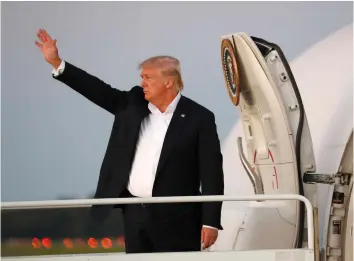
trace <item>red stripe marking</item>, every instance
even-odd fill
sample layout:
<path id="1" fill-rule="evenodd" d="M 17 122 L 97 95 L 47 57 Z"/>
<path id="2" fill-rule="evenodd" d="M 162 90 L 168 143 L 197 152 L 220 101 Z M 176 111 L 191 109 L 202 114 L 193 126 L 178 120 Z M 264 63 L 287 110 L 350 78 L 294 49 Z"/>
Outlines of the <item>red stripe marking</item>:
<path id="1" fill-rule="evenodd" d="M 256 162 L 257 150 L 255 150 L 254 155 L 254 164 Z"/>
<path id="2" fill-rule="evenodd" d="M 274 174 L 275 174 L 277 189 L 278 187 L 278 175 L 277 174 L 276 167 L 274 164 Z M 268 152 L 269 150 L 269 154 L 273 163 L 274 163 L 274 159 L 271 151 L 269 149 Z"/>
<path id="3" fill-rule="evenodd" d="M 274 177 L 275 175 L 277 190 L 278 188 L 278 176 L 275 164 L 274 166 Z M 274 159 L 271 151 L 268 149 L 269 154 L 273 163 L 274 163 Z M 256 162 L 257 154 L 257 150 L 255 150 L 254 153 L 254 163 Z M 274 189 L 274 185 L 272 181 L 272 186 Z"/>

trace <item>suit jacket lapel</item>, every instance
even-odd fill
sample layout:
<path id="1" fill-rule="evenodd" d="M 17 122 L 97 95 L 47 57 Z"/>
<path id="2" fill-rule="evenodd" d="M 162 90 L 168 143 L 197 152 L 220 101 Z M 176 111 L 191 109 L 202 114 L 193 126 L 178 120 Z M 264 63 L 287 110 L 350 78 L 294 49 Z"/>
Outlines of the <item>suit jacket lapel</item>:
<path id="1" fill-rule="evenodd" d="M 156 177 L 163 166 L 167 158 L 172 150 L 178 139 L 180 130 L 181 130 L 185 122 L 186 112 L 186 101 L 185 99 L 182 95 L 177 105 L 166 133 L 158 165 L 156 173 Z"/>

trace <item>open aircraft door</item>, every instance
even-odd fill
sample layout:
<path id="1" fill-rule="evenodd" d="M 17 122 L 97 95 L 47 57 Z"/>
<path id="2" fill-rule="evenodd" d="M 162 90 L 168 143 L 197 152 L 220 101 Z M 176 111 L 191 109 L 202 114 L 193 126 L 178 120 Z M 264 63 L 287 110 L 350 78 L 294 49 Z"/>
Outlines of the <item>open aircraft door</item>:
<path id="1" fill-rule="evenodd" d="M 223 36 L 221 40 L 221 57 L 227 91 L 233 104 L 239 109 L 245 136 L 245 151 L 242 145 L 242 138 L 238 138 L 239 157 L 253 186 L 255 194 L 297 194 L 304 195 L 304 188 L 303 177 L 306 172 L 314 172 L 316 167 L 309 127 L 299 91 L 289 65 L 282 51 L 277 45 L 255 37 L 250 37 L 243 32 L 230 35 Z M 303 247 L 305 223 L 305 210 L 303 204 L 297 201 L 288 201 L 276 208 L 270 220 L 274 234 L 269 236 L 280 236 L 281 246 L 285 248 L 299 248 Z M 269 248 L 273 248 L 265 236 L 262 244 L 256 244 Z M 261 229 L 257 231 L 254 240 L 260 241 Z M 272 233 L 269 229 L 266 233 Z M 268 225 L 263 223 L 263 227 Z"/>

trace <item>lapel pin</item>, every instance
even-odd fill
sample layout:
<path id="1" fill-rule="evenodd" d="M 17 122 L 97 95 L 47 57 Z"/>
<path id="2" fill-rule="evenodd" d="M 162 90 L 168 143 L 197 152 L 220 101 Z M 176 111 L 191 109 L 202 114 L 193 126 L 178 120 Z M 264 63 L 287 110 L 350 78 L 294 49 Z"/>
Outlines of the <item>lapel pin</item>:
<path id="1" fill-rule="evenodd" d="M 182 119 L 184 116 L 185 118 L 185 114 L 181 114 Z"/>

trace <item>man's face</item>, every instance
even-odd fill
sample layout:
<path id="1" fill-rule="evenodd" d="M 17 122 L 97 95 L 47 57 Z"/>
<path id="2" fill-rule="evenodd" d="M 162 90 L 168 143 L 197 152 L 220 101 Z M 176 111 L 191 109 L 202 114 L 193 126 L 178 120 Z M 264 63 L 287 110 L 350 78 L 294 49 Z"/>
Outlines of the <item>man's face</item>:
<path id="1" fill-rule="evenodd" d="M 145 96 L 145 99 L 151 102 L 159 98 L 159 97 L 163 97 L 167 90 L 166 81 L 166 77 L 162 75 L 162 74 L 159 68 L 147 67 L 148 68 L 143 68 L 141 72 L 141 79 L 142 77 L 141 87 L 143 87 L 144 92 Z"/>

